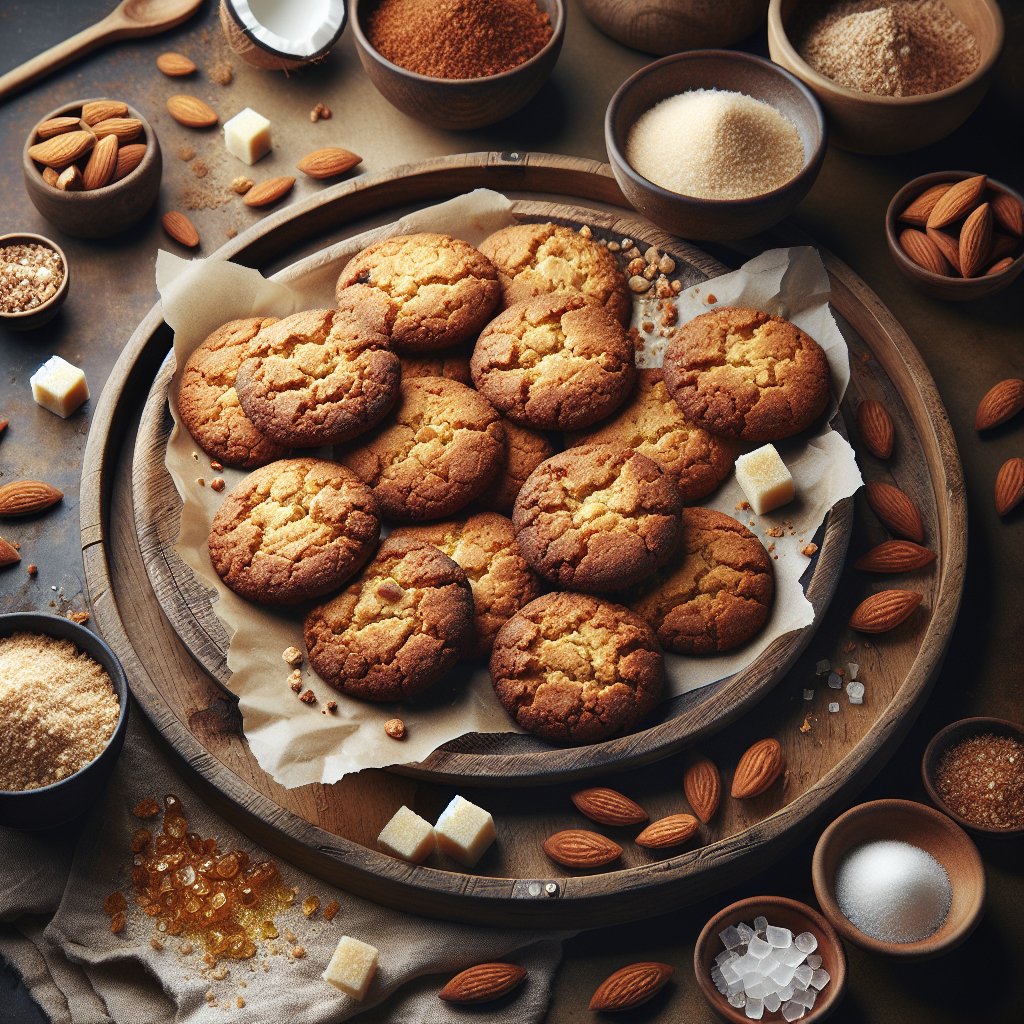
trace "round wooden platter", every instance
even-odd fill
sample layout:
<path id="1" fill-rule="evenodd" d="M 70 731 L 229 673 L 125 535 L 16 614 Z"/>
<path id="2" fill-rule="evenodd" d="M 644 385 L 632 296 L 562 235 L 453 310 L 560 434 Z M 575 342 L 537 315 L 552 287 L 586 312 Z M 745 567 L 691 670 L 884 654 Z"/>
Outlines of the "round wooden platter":
<path id="1" fill-rule="evenodd" d="M 83 554 L 95 621 L 124 663 L 135 695 L 160 735 L 185 763 L 204 798 L 265 847 L 303 868 L 372 899 L 418 913 L 506 926 L 584 927 L 651 915 L 729 885 L 783 854 L 823 816 L 854 796 L 897 746 L 926 697 L 954 623 L 964 579 L 966 518 L 961 471 L 946 415 L 922 360 L 890 313 L 847 267 L 822 252 L 832 283 L 832 301 L 850 344 L 853 375 L 846 399 L 851 409 L 865 396 L 880 399 L 896 419 L 897 451 L 885 464 L 860 454 L 866 479 L 894 481 L 911 496 L 924 516 L 927 543 L 939 553 L 933 567 L 908 577 L 869 577 L 846 567 L 811 644 L 753 714 L 742 715 L 700 745 L 722 769 L 726 793 L 737 758 L 749 743 L 771 734 L 781 741 L 788 765 L 782 781 L 753 801 L 724 800 L 719 815 L 680 851 L 652 854 L 630 842 L 637 831 L 590 826 L 623 844 L 623 856 L 607 870 L 568 876 L 542 853 L 541 842 L 558 829 L 589 826 L 568 800 L 578 783 L 484 789 L 462 776 L 458 791 L 493 812 L 499 840 L 469 874 L 435 854 L 424 866 L 410 866 L 377 852 L 374 838 L 401 803 L 432 821 L 454 793 L 448 781 L 366 771 L 335 784 L 284 790 L 257 768 L 241 735 L 235 704 L 175 634 L 150 583 L 135 522 L 132 469 L 146 451 L 134 452 L 145 402 L 170 345 L 170 332 L 156 306 L 127 345 L 98 404 L 85 457 L 81 497 Z M 330 242 L 429 203 L 485 185 L 520 199 L 566 202 L 634 223 L 606 165 L 567 157 L 491 153 L 447 158 L 336 186 L 301 204 L 274 213 L 216 253 L 269 273 Z M 686 808 L 680 787 L 687 749 L 627 772 L 606 773 L 597 782 L 614 786 L 642 803 L 653 819 Z M 868 592 L 898 585 L 923 592 L 923 605 L 903 628 L 868 642 L 845 628 L 851 610 Z M 868 692 L 863 706 L 850 706 L 844 694 L 815 680 L 814 665 L 819 658 L 858 663 Z M 857 554 L 886 536 L 859 496 L 852 510 L 852 551 Z"/>

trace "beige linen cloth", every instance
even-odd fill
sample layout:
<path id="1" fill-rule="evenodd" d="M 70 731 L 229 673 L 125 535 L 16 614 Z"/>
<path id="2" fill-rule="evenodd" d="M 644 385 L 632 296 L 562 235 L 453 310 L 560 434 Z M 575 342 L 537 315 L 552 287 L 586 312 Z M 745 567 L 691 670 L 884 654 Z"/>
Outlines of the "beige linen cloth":
<path id="1" fill-rule="evenodd" d="M 65 835 L 21 833 L 0 827 L 0 953 L 21 973 L 31 993 L 54 1024 L 326 1024 L 354 1019 L 391 1024 L 449 1024 L 480 1017 L 515 1024 L 530 1024 L 543 1020 L 565 933 L 488 929 L 421 918 L 387 909 L 331 887 L 276 858 L 286 885 L 299 887 L 296 905 L 277 916 L 279 954 L 271 954 L 268 943 L 251 962 L 224 961 L 231 973 L 218 981 L 201 959 L 201 946 L 187 958 L 177 950 L 181 940 L 168 938 L 162 951 L 150 946 L 155 922 L 141 913 L 132 900 L 129 840 L 141 823 L 130 812 L 141 799 L 173 793 L 181 797 L 190 829 L 218 839 L 222 850 L 241 848 L 258 860 L 269 856 L 208 809 L 159 750 L 136 704 L 122 755 L 105 796 L 90 812 L 75 844 Z M 488 1014 L 462 1010 L 438 1000 L 437 991 L 455 972 L 480 962 L 508 959 L 528 969 L 528 980 L 517 996 Z M 380 968 L 366 1001 L 356 1003 L 320 978 L 339 938 L 348 933 L 380 949 Z M 129 902 L 129 925 L 121 935 L 112 934 L 101 901 L 118 888 Z M 332 922 L 303 917 L 298 902 L 313 893 L 325 904 L 335 898 L 342 908 Z M 290 927 L 307 953 L 301 960 L 290 958 L 284 928 Z"/>

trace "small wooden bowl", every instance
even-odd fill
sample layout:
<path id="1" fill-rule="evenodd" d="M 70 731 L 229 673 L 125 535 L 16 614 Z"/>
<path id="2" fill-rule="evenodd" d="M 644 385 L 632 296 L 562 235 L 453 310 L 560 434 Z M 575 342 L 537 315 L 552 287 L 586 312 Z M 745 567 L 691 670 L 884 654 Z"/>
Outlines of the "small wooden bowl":
<path id="1" fill-rule="evenodd" d="M 930 799 L 943 812 L 967 830 L 986 835 L 1019 837 L 1024 835 L 1024 825 L 1016 829 L 1002 829 L 974 823 L 962 817 L 949 808 L 943 800 L 936 784 L 937 768 L 945 753 L 962 740 L 989 733 L 999 736 L 1009 736 L 1024 744 L 1024 727 L 1003 719 L 988 717 L 974 717 L 953 722 L 942 729 L 931 739 L 922 757 L 921 770 L 922 781 Z M 1024 772 L 1024 763 L 1021 768 Z"/>
<path id="2" fill-rule="evenodd" d="M 840 816 L 827 827 L 816 844 L 812 862 L 812 879 L 816 897 L 825 915 L 843 937 L 869 951 L 902 959 L 927 959 L 949 951 L 966 940 L 978 924 L 983 911 L 986 886 L 984 868 L 979 853 L 968 835 L 948 817 L 925 805 L 907 800 L 883 799 L 855 806 Z M 895 943 L 877 939 L 862 932 L 842 914 L 834 894 L 835 873 L 844 856 L 853 848 L 878 840 L 901 840 L 927 851 L 942 865 L 949 877 L 952 889 L 952 902 L 946 920 L 934 934 L 917 942 Z"/>
<path id="3" fill-rule="evenodd" d="M 958 181 L 975 176 L 980 172 L 970 171 L 946 171 L 927 174 L 915 178 L 897 192 L 888 206 L 885 219 L 885 230 L 888 247 L 898 269 L 922 291 L 934 298 L 946 301 L 969 301 L 985 298 L 1003 290 L 1016 280 L 1024 269 L 1024 241 L 1021 245 L 1021 251 L 1012 264 L 998 274 L 964 279 L 939 275 L 920 267 L 905 254 L 897 241 L 902 228 L 911 225 L 901 225 L 897 217 L 915 198 L 934 185 L 949 181 Z M 1006 184 L 989 178 L 990 188 L 1012 195 L 1024 206 L 1024 197 Z"/>
<path id="4" fill-rule="evenodd" d="M 734 1024 L 747 1024 L 748 1020 L 743 1010 L 731 1006 L 714 985 L 710 973 L 716 956 L 724 950 L 718 934 L 728 926 L 744 921 L 751 925 L 755 917 L 764 916 L 773 925 L 790 929 L 796 935 L 808 930 L 818 939 L 818 947 L 814 952 L 822 957 L 822 966 L 831 976 L 828 984 L 820 994 L 813 1007 L 801 1020 L 802 1024 L 812 1024 L 829 1016 L 837 1006 L 845 991 L 847 967 L 845 950 L 835 930 L 817 911 L 799 901 L 777 896 L 763 896 L 744 899 L 730 905 L 712 917 L 704 926 L 696 942 L 694 953 L 694 970 L 699 987 L 709 1005 L 721 1018 Z M 783 1020 L 780 1014 L 765 1012 L 765 1020 Z"/>
<path id="5" fill-rule="evenodd" d="M 26 190 L 32 203 L 45 218 L 67 234 L 84 238 L 100 238 L 114 235 L 137 223 L 155 203 L 159 190 L 162 172 L 162 157 L 156 133 L 140 112 L 129 106 L 129 116 L 142 121 L 146 151 L 138 167 L 119 181 L 94 190 L 77 192 L 65 192 L 47 184 L 41 177 L 40 166 L 28 156 L 28 150 L 36 141 L 37 124 L 28 135 L 23 149 L 23 176 Z M 94 100 L 84 99 L 65 104 L 47 114 L 39 123 L 60 116 L 77 115 L 83 104 Z"/>
<path id="6" fill-rule="evenodd" d="M 691 239 L 722 240 L 749 237 L 776 224 L 801 201 L 813 185 L 822 164 L 826 146 L 825 118 L 812 93 L 792 75 L 763 58 L 736 51 L 702 50 L 668 56 L 639 70 L 618 89 L 608 106 L 605 119 L 605 142 L 613 174 L 630 205 L 657 225 L 675 235 Z M 712 88 L 740 92 L 774 106 L 794 123 L 804 144 L 805 162 L 799 173 L 783 186 L 765 194 L 745 199 L 715 200 L 682 195 L 660 187 L 636 171 L 624 157 L 629 131 L 642 114 L 664 99 L 686 91 Z"/>
<path id="7" fill-rule="evenodd" d="M 553 32 L 547 44 L 533 57 L 509 71 L 491 76 L 468 79 L 442 79 L 415 73 L 384 58 L 370 43 L 367 34 L 368 19 L 379 0 L 350 0 L 352 28 L 360 60 L 370 80 L 382 95 L 398 109 L 419 122 L 446 130 L 469 130 L 496 123 L 522 108 L 539 90 L 553 70 L 562 46 L 566 22 L 564 0 L 537 0 L 538 6 L 549 15 Z"/>
<path id="8" fill-rule="evenodd" d="M 786 30 L 810 0 L 771 0 L 768 15 L 768 42 L 771 59 L 797 76 L 813 90 L 827 113 L 831 141 L 842 148 L 857 152 L 875 154 L 901 153 L 917 149 L 943 138 L 960 126 L 978 105 L 986 92 L 1004 43 L 1004 23 L 997 0 L 945 0 L 946 4 L 974 34 L 981 52 L 981 61 L 976 71 L 952 87 L 935 93 L 904 97 L 875 95 L 844 87 L 815 71 L 802 59 Z"/>
<path id="9" fill-rule="evenodd" d="M 69 292 L 70 268 L 66 255 L 56 243 L 42 235 L 24 232 L 0 235 L 0 249 L 6 245 L 27 244 L 38 244 L 53 250 L 59 257 L 63 266 L 64 274 L 63 280 L 56 293 L 43 304 L 32 309 L 20 312 L 8 313 L 0 311 L 0 323 L 14 331 L 20 331 L 38 328 L 51 321 L 65 301 Z"/>

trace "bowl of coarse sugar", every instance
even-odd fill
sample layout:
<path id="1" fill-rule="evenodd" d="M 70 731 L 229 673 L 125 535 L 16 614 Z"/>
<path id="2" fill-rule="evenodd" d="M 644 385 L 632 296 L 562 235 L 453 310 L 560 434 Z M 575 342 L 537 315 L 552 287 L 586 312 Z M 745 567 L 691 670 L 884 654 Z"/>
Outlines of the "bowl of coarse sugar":
<path id="1" fill-rule="evenodd" d="M 48 829 L 68 823 L 93 807 L 108 781 L 124 741 L 128 712 L 128 684 L 120 663 L 111 649 L 85 626 L 66 618 L 33 611 L 0 615 L 0 825 L 26 830 Z"/>

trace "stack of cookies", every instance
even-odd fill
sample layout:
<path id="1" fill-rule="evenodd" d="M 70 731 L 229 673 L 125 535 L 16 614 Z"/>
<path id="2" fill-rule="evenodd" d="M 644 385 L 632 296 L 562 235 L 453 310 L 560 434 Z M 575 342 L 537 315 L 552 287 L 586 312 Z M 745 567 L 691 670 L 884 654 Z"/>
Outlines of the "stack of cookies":
<path id="1" fill-rule="evenodd" d="M 304 605 L 308 662 L 327 684 L 355 699 L 388 702 L 411 699 L 435 686 L 460 659 L 489 659 L 495 695 L 521 727 L 554 743 L 593 743 L 634 729 L 661 699 L 665 677 L 663 650 L 694 656 L 725 651 L 747 642 L 768 619 L 773 595 L 772 561 L 759 540 L 735 519 L 699 506 L 729 475 L 741 446 L 790 436 L 811 426 L 828 404 L 829 370 L 820 346 L 787 321 L 752 310 L 719 308 L 684 325 L 668 345 L 664 370 L 636 370 L 631 291 L 614 252 L 583 234 L 555 224 L 521 224 L 495 232 L 477 248 L 447 235 L 424 233 L 385 239 L 354 256 L 338 279 L 335 308 L 225 323 L 195 350 L 181 374 L 179 418 L 205 452 L 226 465 L 253 470 L 226 498 L 211 526 L 210 561 L 227 587 L 261 605 Z M 333 459 L 301 454 L 333 445 Z"/>

